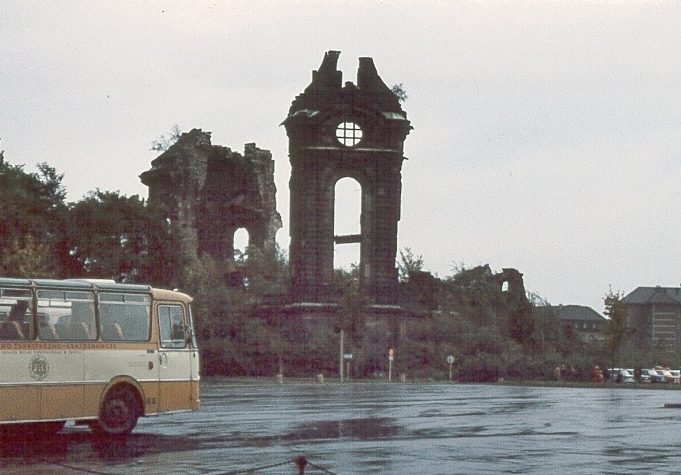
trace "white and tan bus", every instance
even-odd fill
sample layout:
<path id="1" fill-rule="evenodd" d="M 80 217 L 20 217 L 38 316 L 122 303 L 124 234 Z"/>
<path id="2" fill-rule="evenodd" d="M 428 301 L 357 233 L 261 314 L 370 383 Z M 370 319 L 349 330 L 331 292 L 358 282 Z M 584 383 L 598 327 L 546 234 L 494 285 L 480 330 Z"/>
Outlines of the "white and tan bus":
<path id="1" fill-rule="evenodd" d="M 47 432 L 57 431 L 69 420 L 88 425 L 94 433 L 125 435 L 132 431 L 139 417 L 172 412 L 197 410 L 199 406 L 199 358 L 192 325 L 191 297 L 181 293 L 133 284 L 117 284 L 111 281 L 0 278 L 0 429 L 7 431 L 36 429 Z"/>

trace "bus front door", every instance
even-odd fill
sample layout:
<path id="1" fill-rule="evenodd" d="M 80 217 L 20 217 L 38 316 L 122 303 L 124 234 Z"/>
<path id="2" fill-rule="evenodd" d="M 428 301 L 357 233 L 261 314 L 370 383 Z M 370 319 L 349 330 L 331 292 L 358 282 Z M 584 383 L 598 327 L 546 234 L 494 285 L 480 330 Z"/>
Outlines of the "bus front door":
<path id="1" fill-rule="evenodd" d="M 185 307 L 179 304 L 158 304 L 157 311 L 160 336 L 159 361 L 159 412 L 167 411 L 192 409 L 193 379 L 192 374 L 192 348 L 186 331 L 188 318 L 185 312 Z"/>

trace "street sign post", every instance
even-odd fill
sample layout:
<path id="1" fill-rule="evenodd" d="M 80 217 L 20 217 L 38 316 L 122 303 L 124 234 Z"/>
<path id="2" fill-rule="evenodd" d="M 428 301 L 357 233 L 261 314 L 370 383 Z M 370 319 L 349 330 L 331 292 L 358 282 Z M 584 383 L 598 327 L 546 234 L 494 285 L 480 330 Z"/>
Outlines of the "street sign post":
<path id="1" fill-rule="evenodd" d="M 339 377 L 340 383 L 343 383 L 343 369 L 344 341 L 344 332 L 341 328 L 340 335 L 340 346 Z"/>
<path id="2" fill-rule="evenodd" d="M 388 352 L 389 368 L 389 382 L 391 382 L 392 378 L 392 364 L 394 357 L 394 349 L 392 348 L 390 348 Z"/>
<path id="3" fill-rule="evenodd" d="M 353 357 L 352 353 L 345 353 L 343 356 L 344 361 L 345 359 L 346 365 L 346 370 L 345 374 L 346 376 L 346 380 L 350 380 L 350 361 Z"/>
<path id="4" fill-rule="evenodd" d="M 451 382 L 452 378 L 452 366 L 455 360 L 455 359 L 452 355 L 448 355 L 446 359 L 447 363 L 449 363 L 449 379 Z"/>

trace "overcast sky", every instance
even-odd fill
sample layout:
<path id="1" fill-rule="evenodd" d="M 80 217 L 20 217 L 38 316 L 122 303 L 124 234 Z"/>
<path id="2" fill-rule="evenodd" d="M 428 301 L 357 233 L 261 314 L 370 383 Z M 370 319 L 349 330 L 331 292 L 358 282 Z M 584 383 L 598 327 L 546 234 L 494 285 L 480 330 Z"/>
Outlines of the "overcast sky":
<path id="1" fill-rule="evenodd" d="M 489 264 L 495 273 L 512 266 L 524 274 L 526 288 L 554 304 L 585 304 L 602 313 L 607 290 L 629 292 L 641 285 L 680 286 L 681 278 L 681 5 L 674 1 L 312 1 L 60 2 L 0 0 L 0 149 L 11 164 L 25 164 L 28 172 L 44 161 L 62 173 L 70 202 L 97 188 L 146 197 L 147 190 L 138 177 L 158 154 L 149 150 L 151 142 L 177 124 L 184 132 L 196 127 L 212 133 L 212 142 L 242 153 L 246 142 L 271 151 L 276 162 L 277 201 L 284 223 L 277 240 L 288 249 L 289 212 L 287 135 L 281 124 L 294 97 L 305 89 L 327 50 L 339 50 L 343 81 L 355 81 L 359 57 L 371 56 L 386 85 L 402 83 L 409 97 L 403 105 L 414 128 L 406 140 L 399 245 L 423 256 L 426 269 L 444 278 L 456 267 Z"/>

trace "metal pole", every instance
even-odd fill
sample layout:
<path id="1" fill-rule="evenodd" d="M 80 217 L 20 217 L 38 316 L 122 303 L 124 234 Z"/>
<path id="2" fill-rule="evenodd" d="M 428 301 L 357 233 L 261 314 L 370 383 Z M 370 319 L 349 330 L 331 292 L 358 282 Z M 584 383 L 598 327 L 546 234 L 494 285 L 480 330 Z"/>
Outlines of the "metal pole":
<path id="1" fill-rule="evenodd" d="M 299 475 L 304 475 L 305 471 L 305 468 L 308 463 L 308 462 L 305 456 L 301 456 L 294 459 L 293 458 L 293 462 L 297 465 Z"/>
<path id="2" fill-rule="evenodd" d="M 342 329 L 340 332 L 340 349 L 339 362 L 339 366 L 340 382 L 343 383 L 343 357 L 344 353 L 343 346 L 344 332 Z"/>

